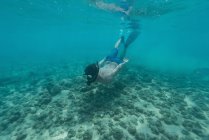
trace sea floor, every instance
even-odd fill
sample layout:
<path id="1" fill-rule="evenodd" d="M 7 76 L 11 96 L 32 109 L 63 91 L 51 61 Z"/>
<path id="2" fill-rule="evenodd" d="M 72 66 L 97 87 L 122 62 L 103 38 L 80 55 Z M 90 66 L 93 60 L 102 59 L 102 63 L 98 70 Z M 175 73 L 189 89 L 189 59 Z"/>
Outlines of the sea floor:
<path id="1" fill-rule="evenodd" d="M 115 79 L 111 84 L 104 85 L 100 84 L 94 84 L 91 86 L 86 86 L 85 79 L 82 75 L 83 68 L 81 64 L 67 65 L 55 65 L 44 68 L 38 68 L 27 71 L 21 76 L 17 74 L 12 77 L 5 77 L 0 80 L 0 139 L 3 140 L 94 140 L 187 140 L 209 140 L 209 78 L 204 75 L 204 71 L 198 70 L 190 74 L 169 74 L 152 71 L 141 66 L 126 66 Z"/>

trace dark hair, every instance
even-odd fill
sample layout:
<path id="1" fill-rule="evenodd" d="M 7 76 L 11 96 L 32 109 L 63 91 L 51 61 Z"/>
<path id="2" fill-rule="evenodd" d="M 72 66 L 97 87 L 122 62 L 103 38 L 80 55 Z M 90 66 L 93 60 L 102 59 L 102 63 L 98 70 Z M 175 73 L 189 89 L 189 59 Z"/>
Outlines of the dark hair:
<path id="1" fill-rule="evenodd" d="M 96 81 L 99 71 L 99 67 L 98 63 L 96 63 L 88 65 L 85 69 L 85 74 L 83 75 L 87 75 L 87 85 L 89 85 L 95 81 Z"/>

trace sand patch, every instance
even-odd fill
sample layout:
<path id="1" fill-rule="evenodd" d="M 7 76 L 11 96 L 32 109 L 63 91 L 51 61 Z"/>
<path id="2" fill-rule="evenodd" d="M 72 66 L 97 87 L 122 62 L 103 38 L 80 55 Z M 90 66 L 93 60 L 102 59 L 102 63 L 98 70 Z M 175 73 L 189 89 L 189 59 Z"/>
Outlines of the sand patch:
<path id="1" fill-rule="evenodd" d="M 194 107 L 195 105 L 195 104 L 190 98 L 186 96 L 184 99 L 184 100 L 187 104 L 187 107 L 190 108 Z"/>

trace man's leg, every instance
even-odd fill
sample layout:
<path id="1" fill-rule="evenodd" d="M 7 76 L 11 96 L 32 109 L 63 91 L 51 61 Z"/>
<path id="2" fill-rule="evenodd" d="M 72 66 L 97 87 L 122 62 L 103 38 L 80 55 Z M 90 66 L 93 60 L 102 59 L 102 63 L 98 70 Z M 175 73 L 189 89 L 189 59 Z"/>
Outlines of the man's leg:
<path id="1" fill-rule="evenodd" d="M 139 34 L 139 32 L 138 31 L 135 31 L 131 32 L 131 33 L 128 37 L 125 43 L 125 44 L 126 49 L 129 45 L 130 47 L 130 43 L 131 44 L 135 41 Z"/>
<path id="2" fill-rule="evenodd" d="M 115 44 L 115 48 L 120 48 L 118 47 L 122 44 L 124 44 L 124 36 L 121 36 Z"/>
<path id="3" fill-rule="evenodd" d="M 127 51 L 127 47 L 124 46 L 122 51 L 121 52 L 119 56 L 119 57 L 122 61 L 125 57 Z"/>
<path id="4" fill-rule="evenodd" d="M 138 36 L 139 32 L 138 34 L 138 31 L 133 31 L 128 37 L 124 45 L 123 49 L 120 54 L 119 57 L 122 61 L 124 59 L 126 55 L 127 49 L 130 45 L 131 44 L 135 41 Z"/>
<path id="5" fill-rule="evenodd" d="M 111 53 L 107 56 L 111 57 L 117 57 L 118 53 L 118 48 L 113 48 L 115 49 L 112 49 Z"/>
<path id="6" fill-rule="evenodd" d="M 110 58 L 116 58 L 118 54 L 119 50 L 118 50 L 122 43 L 123 45 L 124 43 L 124 38 L 122 35 L 122 38 L 121 36 L 115 44 L 114 48 L 111 52 L 107 57 Z"/>

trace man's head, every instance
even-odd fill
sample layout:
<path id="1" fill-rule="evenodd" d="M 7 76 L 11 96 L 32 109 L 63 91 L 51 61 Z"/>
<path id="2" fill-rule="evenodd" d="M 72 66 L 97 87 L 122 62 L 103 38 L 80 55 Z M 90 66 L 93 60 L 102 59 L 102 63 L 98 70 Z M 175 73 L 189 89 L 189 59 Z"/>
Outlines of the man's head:
<path id="1" fill-rule="evenodd" d="M 95 81 L 96 81 L 99 71 L 99 67 L 98 63 L 94 63 L 96 64 L 91 64 L 86 67 L 85 70 L 85 74 L 83 74 L 87 76 L 87 85 L 89 85 Z"/>

